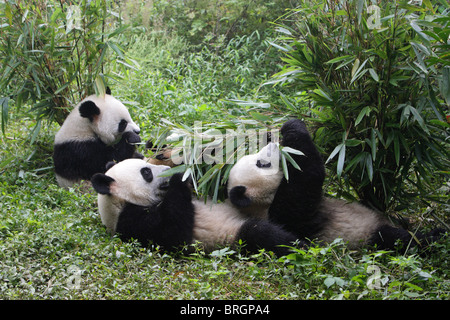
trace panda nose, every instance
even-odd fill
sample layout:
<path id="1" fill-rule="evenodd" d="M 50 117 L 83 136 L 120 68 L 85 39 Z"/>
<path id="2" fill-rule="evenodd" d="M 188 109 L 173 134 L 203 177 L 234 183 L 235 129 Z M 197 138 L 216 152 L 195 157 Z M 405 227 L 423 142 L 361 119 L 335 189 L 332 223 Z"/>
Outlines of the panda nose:
<path id="1" fill-rule="evenodd" d="M 137 134 L 141 133 L 140 132 L 140 129 L 134 129 L 133 131 Z"/>

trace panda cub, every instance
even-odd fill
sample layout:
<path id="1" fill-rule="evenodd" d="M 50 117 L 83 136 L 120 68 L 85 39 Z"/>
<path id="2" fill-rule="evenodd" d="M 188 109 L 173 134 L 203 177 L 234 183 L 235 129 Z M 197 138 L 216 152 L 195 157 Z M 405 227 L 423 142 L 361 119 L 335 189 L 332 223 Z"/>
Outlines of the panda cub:
<path id="1" fill-rule="evenodd" d="M 180 174 L 174 175 L 166 186 L 168 179 L 157 176 L 170 167 L 153 165 L 139 159 L 128 159 L 111 166 L 106 173 L 97 173 L 91 179 L 93 187 L 98 193 L 98 206 L 102 222 L 112 234 L 118 233 L 122 240 L 136 239 L 145 247 L 151 242 L 164 248 L 173 249 L 175 244 L 200 242 L 207 253 L 221 246 L 233 246 L 237 244 L 239 239 L 243 241 L 245 250 L 254 253 L 261 249 L 272 251 L 277 255 L 284 255 L 288 253 L 288 248 L 279 245 L 292 245 L 296 237 L 278 226 L 266 220 L 243 217 L 237 209 L 228 201 L 221 203 L 213 203 L 211 199 L 207 201 L 191 199 L 192 192 L 187 183 L 181 182 Z"/>
<path id="2" fill-rule="evenodd" d="M 246 156 L 240 159 L 233 167 L 230 172 L 228 183 L 230 201 L 245 214 L 253 215 L 255 211 L 264 214 L 272 222 L 282 226 L 288 231 L 296 235 L 300 241 L 317 240 L 329 243 L 338 238 L 342 238 L 352 248 L 359 248 L 365 245 L 376 246 L 380 249 L 398 249 L 396 245 L 397 240 L 401 240 L 405 247 L 398 251 L 405 250 L 409 242 L 414 246 L 419 245 L 408 231 L 392 225 L 388 219 L 364 206 L 358 203 L 349 203 L 343 200 L 327 198 L 323 194 L 322 188 L 325 176 L 325 169 L 322 159 L 311 138 L 304 123 L 297 119 L 286 121 L 281 129 L 282 145 L 301 151 L 304 155 L 291 154 L 301 170 L 296 169 L 289 162 L 287 165 L 289 181 L 281 174 L 282 170 L 278 162 L 255 162 L 254 156 Z M 254 172 L 263 172 L 275 167 L 279 174 L 271 175 L 272 179 L 271 183 L 267 183 L 267 179 L 258 180 L 261 175 Z M 439 234 L 438 230 L 426 235 L 418 234 L 414 236 L 425 244 L 436 239 L 434 234 Z M 272 147 L 273 152 L 279 152 L 278 148 Z"/>
<path id="3" fill-rule="evenodd" d="M 92 95 L 86 98 L 72 110 L 55 136 L 53 158 L 56 177 L 58 184 L 62 187 L 69 187 L 81 180 L 89 180 L 96 172 L 104 172 L 106 164 L 111 160 L 119 161 L 134 157 L 142 157 L 135 150 L 134 144 L 141 141 L 139 135 L 140 129 L 132 120 L 126 107 L 111 95 L 108 87 L 107 94 L 103 97 Z"/>

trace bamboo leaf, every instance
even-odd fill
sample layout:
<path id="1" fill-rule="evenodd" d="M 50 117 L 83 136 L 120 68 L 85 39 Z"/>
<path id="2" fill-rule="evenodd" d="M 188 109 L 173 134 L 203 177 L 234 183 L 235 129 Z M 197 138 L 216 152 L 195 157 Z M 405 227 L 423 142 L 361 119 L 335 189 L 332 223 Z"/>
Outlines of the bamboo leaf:
<path id="1" fill-rule="evenodd" d="M 395 157 L 396 165 L 399 166 L 400 160 L 400 144 L 399 139 L 397 135 L 396 134 L 393 140 L 394 144 L 394 153 Z"/>
<path id="2" fill-rule="evenodd" d="M 379 82 L 379 77 L 375 70 L 373 68 L 369 68 L 371 69 L 368 69 L 370 74 L 372 77 L 376 82 Z"/>
<path id="3" fill-rule="evenodd" d="M 352 78 L 350 82 L 350 84 L 351 84 L 363 76 L 368 70 L 369 69 L 363 69 L 368 60 L 367 58 L 361 65 L 357 64 L 358 68 L 355 72 L 353 72 L 356 65 L 356 63 L 354 66 L 352 70 Z"/>
<path id="4" fill-rule="evenodd" d="M 333 64 L 337 62 L 343 61 L 344 60 L 353 59 L 354 57 L 350 55 L 346 55 L 344 56 L 338 57 L 330 60 L 325 63 L 328 64 Z"/>
<path id="5" fill-rule="evenodd" d="M 0 98 L 1 116 L 1 124 L 3 134 L 5 134 L 5 131 L 8 120 L 9 104 L 9 97 L 2 97 L 4 98 Z"/>
<path id="6" fill-rule="evenodd" d="M 358 69 L 359 71 L 360 62 L 361 61 L 357 58 L 354 63 L 351 71 L 351 75 L 352 79 L 354 78 L 357 71 Z"/>
<path id="7" fill-rule="evenodd" d="M 345 145 L 348 147 L 352 147 L 360 145 L 364 142 L 363 141 L 356 139 L 348 139 L 346 140 L 345 141 Z"/>
<path id="8" fill-rule="evenodd" d="M 338 145 L 337 145 L 330 155 L 326 161 L 326 164 L 334 158 L 340 151 L 344 145 L 345 144 L 340 144 Z"/>
<path id="9" fill-rule="evenodd" d="M 290 147 L 283 147 L 281 150 L 284 152 L 288 153 L 292 153 L 298 155 L 304 156 L 304 153 L 298 150 L 294 149 Z"/>
<path id="10" fill-rule="evenodd" d="M 346 151 L 346 147 L 344 143 L 339 151 L 339 156 L 337 166 L 337 173 L 338 177 L 340 177 L 343 171 L 345 161 Z"/>
<path id="11" fill-rule="evenodd" d="M 363 108 L 358 115 L 355 122 L 355 126 L 357 126 L 362 120 L 365 116 L 369 116 L 370 115 L 371 107 L 369 106 L 367 106 Z"/>
<path id="12" fill-rule="evenodd" d="M 369 179 L 372 183 L 373 177 L 373 160 L 370 154 L 366 154 L 365 163 L 366 172 L 367 172 Z"/>
<path id="13" fill-rule="evenodd" d="M 289 176 L 287 164 L 285 154 L 283 153 L 281 153 L 281 163 L 284 176 L 287 182 L 288 180 L 289 182 Z"/>
<path id="14" fill-rule="evenodd" d="M 273 42 L 269 41 L 268 42 L 269 44 L 274 47 L 280 50 L 285 52 L 289 52 L 290 50 L 287 48 L 281 46 Z"/>
<path id="15" fill-rule="evenodd" d="M 291 155 L 283 150 L 281 152 L 282 156 L 283 156 L 291 163 L 294 168 L 301 171 L 301 169 L 294 159 L 291 156 Z"/>
<path id="16" fill-rule="evenodd" d="M 105 84 L 103 79 L 99 74 L 96 78 L 94 84 L 96 95 L 102 98 L 105 98 L 106 90 Z"/>
<path id="17" fill-rule="evenodd" d="M 183 164 L 183 165 L 176 166 L 167 170 L 164 171 L 157 176 L 159 177 L 169 177 L 177 173 L 185 172 L 187 169 L 187 165 Z"/>

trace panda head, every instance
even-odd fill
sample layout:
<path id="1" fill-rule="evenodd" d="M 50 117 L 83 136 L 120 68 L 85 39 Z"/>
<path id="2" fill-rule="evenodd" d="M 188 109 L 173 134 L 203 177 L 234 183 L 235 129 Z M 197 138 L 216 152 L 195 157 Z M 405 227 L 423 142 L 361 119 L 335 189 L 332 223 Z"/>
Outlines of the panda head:
<path id="1" fill-rule="evenodd" d="M 85 120 L 85 124 L 107 145 L 113 144 L 122 137 L 123 133 L 127 133 L 127 139 L 129 143 L 135 143 L 140 142 L 139 134 L 140 130 L 138 126 L 133 122 L 127 108 L 118 100 L 109 94 L 110 90 L 108 89 L 106 94 L 102 97 L 92 95 L 83 100 L 78 107 L 79 116 Z"/>
<path id="2" fill-rule="evenodd" d="M 169 177 L 158 177 L 161 173 L 171 168 L 170 167 L 150 164 L 143 160 L 139 159 L 126 159 L 116 164 L 112 163 L 108 163 L 106 173 L 97 173 L 90 179 L 95 190 L 99 193 L 99 197 L 106 197 L 109 202 L 113 202 L 120 206 L 126 203 L 131 203 L 140 206 L 146 207 L 158 204 L 162 201 L 169 187 Z"/>
<path id="3" fill-rule="evenodd" d="M 255 154 L 245 156 L 238 160 L 236 164 L 231 169 L 228 181 L 227 189 L 230 200 L 232 204 L 241 209 L 250 208 L 260 208 L 261 210 L 268 209 L 274 198 L 276 192 L 281 182 L 283 175 L 280 165 L 280 152 L 277 143 L 270 143 Z"/>

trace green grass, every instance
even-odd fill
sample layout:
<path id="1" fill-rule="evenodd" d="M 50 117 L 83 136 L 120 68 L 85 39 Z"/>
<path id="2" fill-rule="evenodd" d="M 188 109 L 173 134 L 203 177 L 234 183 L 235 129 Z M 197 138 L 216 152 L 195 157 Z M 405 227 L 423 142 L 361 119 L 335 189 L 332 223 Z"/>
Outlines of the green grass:
<path id="1" fill-rule="evenodd" d="M 58 187 L 53 172 L 51 156 L 56 125 L 44 126 L 34 145 L 29 143 L 35 122 L 22 113 L 11 118 L 6 134 L 0 137 L 0 299 L 265 299 L 269 300 L 304 299 L 450 299 L 450 243 L 448 239 L 434 246 L 435 252 L 428 257 L 420 257 L 416 255 L 396 256 L 387 252 L 351 251 L 342 243 L 338 241 L 329 246 L 316 246 L 306 251 L 298 250 L 286 257 L 276 258 L 266 251 L 248 258 L 227 248 L 219 249 L 211 254 L 202 253 L 200 246 L 195 246 L 191 254 L 165 254 L 154 248 L 142 248 L 135 243 L 125 243 L 107 233 L 98 216 L 95 192 L 86 186 L 65 190 Z M 253 38 L 242 37 L 232 42 L 221 57 L 207 51 L 195 53 L 183 49 L 179 39 L 156 42 L 152 39 L 141 39 L 141 46 L 134 46 L 129 54 L 136 60 L 146 53 L 155 58 L 154 62 L 136 70 L 125 74 L 118 74 L 116 81 L 111 84 L 114 95 L 127 102 L 133 117 L 141 128 L 143 140 L 151 138 L 151 130 L 157 128 L 162 117 L 188 125 L 197 119 L 209 122 L 227 120 L 230 116 L 246 115 L 251 107 L 223 103 L 227 99 L 253 100 L 256 94 L 253 90 L 271 74 L 266 49 Z M 157 56 L 159 46 L 178 48 L 170 55 Z M 256 95 L 268 97 L 273 95 L 272 88 L 264 87 Z M 379 287 L 371 287 L 366 283 L 375 276 Z M 418 213 L 425 208 L 416 208 Z"/>

